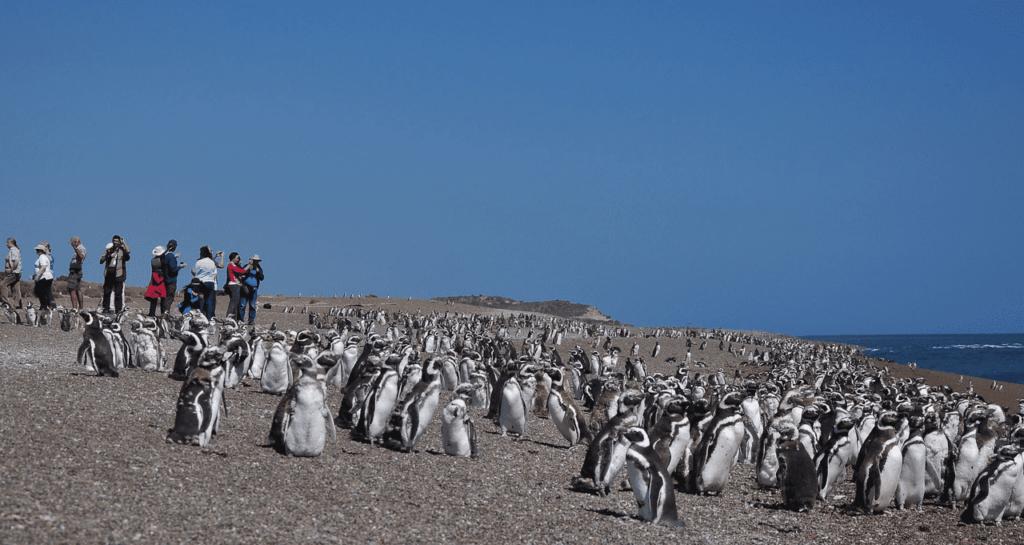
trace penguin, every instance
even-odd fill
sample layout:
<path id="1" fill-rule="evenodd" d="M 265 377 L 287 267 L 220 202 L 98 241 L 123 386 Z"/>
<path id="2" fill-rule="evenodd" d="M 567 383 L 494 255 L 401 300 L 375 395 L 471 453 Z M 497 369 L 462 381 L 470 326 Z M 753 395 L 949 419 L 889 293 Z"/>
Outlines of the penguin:
<path id="1" fill-rule="evenodd" d="M 687 411 L 689 403 L 685 398 L 680 396 L 671 399 L 666 403 L 662 417 L 658 420 L 650 434 L 652 447 L 664 463 L 666 469 L 670 475 L 674 475 L 679 464 L 684 461 L 685 453 L 689 451 L 691 444 L 691 429 Z M 684 467 L 683 474 L 687 473 Z"/>
<path id="2" fill-rule="evenodd" d="M 60 317 L 60 327 L 61 331 L 66 332 L 70 332 L 73 327 L 73 319 L 75 315 L 74 312 L 69 310 L 62 307 L 59 307 L 58 309 Z"/>
<path id="3" fill-rule="evenodd" d="M 652 350 L 651 357 L 652 359 L 657 357 L 660 354 L 661 350 L 661 346 L 660 341 L 656 341 L 655 345 Z"/>
<path id="4" fill-rule="evenodd" d="M 722 398 L 714 415 L 707 428 L 707 432 L 703 433 L 693 458 L 694 466 L 690 473 L 693 491 L 705 494 L 720 494 L 728 480 L 731 469 L 736 462 L 740 445 L 745 429 L 739 409 L 743 396 L 737 392 L 730 392 Z"/>
<path id="5" fill-rule="evenodd" d="M 172 333 L 173 337 L 181 340 L 182 344 L 176 355 L 174 366 L 168 376 L 174 380 L 184 381 L 193 370 L 198 366 L 200 358 L 207 345 L 206 337 L 192 330 L 185 331 Z"/>
<path id="6" fill-rule="evenodd" d="M 647 377 L 647 372 L 645 364 L 641 358 L 638 357 L 634 359 L 627 358 L 625 369 L 625 375 L 627 380 L 631 380 L 641 382 Z"/>
<path id="7" fill-rule="evenodd" d="M 528 407 L 523 397 L 519 380 L 514 375 L 506 380 L 502 389 L 498 419 L 502 437 L 510 433 L 522 437 L 527 433 L 527 417 Z"/>
<path id="8" fill-rule="evenodd" d="M 120 369 L 134 367 L 127 341 L 124 337 L 119 323 L 115 321 L 104 324 L 103 333 L 111 347 L 114 358 L 114 367 Z"/>
<path id="9" fill-rule="evenodd" d="M 818 408 L 812 405 L 805 408 L 801 415 L 799 429 L 799 442 L 812 460 L 817 456 L 817 446 L 819 442 L 819 437 L 815 426 L 819 415 Z"/>
<path id="10" fill-rule="evenodd" d="M 777 447 L 778 467 L 776 480 L 781 491 L 784 506 L 788 509 L 800 512 L 806 512 L 813 509 L 815 500 L 819 493 L 818 484 L 814 463 L 802 442 L 783 439 Z"/>
<path id="11" fill-rule="evenodd" d="M 551 392 L 552 382 L 552 378 L 548 373 L 543 370 L 539 370 L 534 374 L 534 378 L 536 386 L 532 399 L 531 409 L 534 415 L 540 418 L 548 418 L 549 393 Z"/>
<path id="12" fill-rule="evenodd" d="M 361 420 L 364 403 L 374 381 L 381 370 L 379 356 L 374 355 L 365 360 L 365 365 L 361 365 L 354 369 L 344 390 L 339 411 L 335 419 L 336 426 L 346 429 L 354 429 Z"/>
<path id="13" fill-rule="evenodd" d="M 629 446 L 626 450 L 627 477 L 639 508 L 639 518 L 644 521 L 676 528 L 685 526 L 678 516 L 672 479 L 662 461 L 654 450 L 648 433 L 641 427 L 630 427 L 622 433 L 624 440 L 629 442 Z"/>
<path id="14" fill-rule="evenodd" d="M 145 321 L 135 321 L 131 324 L 133 351 L 136 356 L 137 364 L 141 369 L 148 371 L 164 371 L 166 364 L 161 343 L 157 337 L 156 330 L 156 322 L 150 318 Z"/>
<path id="15" fill-rule="evenodd" d="M 353 431 L 353 435 L 368 441 L 371 445 L 381 444 L 397 400 L 398 390 L 398 375 L 396 369 L 400 356 L 392 355 L 383 364 L 371 383 L 363 404 L 363 410 L 361 411 L 359 423 Z"/>
<path id="16" fill-rule="evenodd" d="M 39 314 L 30 301 L 27 305 L 26 311 L 27 325 L 34 327 L 39 327 Z"/>
<path id="17" fill-rule="evenodd" d="M 430 357 L 422 369 L 422 377 L 408 393 L 395 411 L 395 415 L 392 420 L 392 436 L 404 451 L 409 452 L 413 451 L 417 443 L 430 423 L 439 401 L 442 380 L 439 359 Z"/>
<path id="18" fill-rule="evenodd" d="M 285 339 L 279 333 L 272 343 L 263 367 L 260 379 L 260 387 L 262 392 L 277 395 L 283 395 L 291 385 L 292 373 L 289 356 L 289 350 L 284 346 Z"/>
<path id="19" fill-rule="evenodd" d="M 902 467 L 902 453 L 898 428 L 900 421 L 896 413 L 890 411 L 882 414 L 878 419 L 870 435 L 866 438 L 859 454 L 855 469 L 856 494 L 854 505 L 868 514 L 884 512 L 893 500 Z"/>
<path id="20" fill-rule="evenodd" d="M 1003 517 L 1013 498 L 1015 486 L 1022 476 L 1020 464 L 1017 459 L 1021 451 L 1017 445 L 1009 444 L 1000 448 L 974 482 L 971 488 L 966 507 L 961 516 L 961 522 L 994 523 L 1001 526 Z"/>
<path id="21" fill-rule="evenodd" d="M 581 443 L 589 444 L 592 437 L 582 410 L 578 407 L 572 397 L 565 392 L 563 387 L 564 373 L 559 369 L 550 369 L 547 373 L 550 379 L 551 386 L 547 398 L 547 413 L 561 434 L 569 443 L 570 448 Z"/>
<path id="22" fill-rule="evenodd" d="M 817 471 L 819 492 L 817 497 L 823 501 L 827 501 L 829 494 L 835 486 L 846 477 L 846 467 L 853 464 L 856 458 L 854 442 L 850 438 L 850 431 L 854 429 L 855 422 L 847 417 L 836 422 L 834 430 L 826 444 L 818 454 L 815 460 Z"/>
<path id="23" fill-rule="evenodd" d="M 231 334 L 222 344 L 226 353 L 227 363 L 225 379 L 225 388 L 235 388 L 240 384 L 243 377 L 247 374 L 251 361 L 251 354 L 249 345 L 245 340 L 240 333 L 236 332 Z"/>
<path id="24" fill-rule="evenodd" d="M 953 493 L 952 497 L 954 508 L 959 501 L 966 500 L 978 475 L 985 467 L 994 450 L 996 435 L 988 426 L 988 415 L 984 409 L 971 411 L 965 418 L 965 431 L 961 437 L 957 450 L 958 454 L 954 466 Z"/>
<path id="25" fill-rule="evenodd" d="M 328 435 L 335 439 L 335 430 L 326 405 L 326 376 L 321 367 L 304 354 L 291 354 L 290 360 L 300 373 L 298 380 L 291 385 L 280 401 L 273 417 L 272 425 L 268 438 L 268 443 L 282 454 L 299 457 L 313 457 L 320 456 L 324 449 Z"/>
<path id="26" fill-rule="evenodd" d="M 261 380 L 269 349 L 270 340 L 268 336 L 259 335 L 255 337 L 252 341 L 250 348 L 251 357 L 249 368 L 246 373 L 250 378 Z"/>
<path id="27" fill-rule="evenodd" d="M 624 435 L 625 431 L 638 423 L 638 417 L 631 413 L 624 413 L 612 418 L 590 444 L 579 477 L 583 479 L 588 479 L 592 481 L 594 491 L 600 496 L 606 496 L 610 491 L 612 483 L 625 463 L 626 455 L 630 442 Z"/>
<path id="28" fill-rule="evenodd" d="M 450 392 L 455 390 L 459 383 L 459 373 L 454 357 L 447 355 L 439 359 L 442 380 L 441 383 L 443 389 Z"/>
<path id="29" fill-rule="evenodd" d="M 168 430 L 167 442 L 191 444 L 198 443 L 200 447 L 206 447 L 219 424 L 219 414 L 223 399 L 223 368 L 218 361 L 219 355 L 215 351 L 204 355 L 203 361 L 189 376 L 180 389 L 176 405 L 176 413 L 174 427 Z"/>
<path id="30" fill-rule="evenodd" d="M 1003 516 L 1004 519 L 1019 520 L 1024 512 L 1024 432 L 1019 429 L 1011 435 L 1011 439 L 1015 439 L 1019 452 L 1014 460 L 1017 465 L 1019 475 L 1013 489 Z"/>
<path id="31" fill-rule="evenodd" d="M 783 440 L 796 440 L 798 436 L 798 428 L 787 418 L 776 418 L 769 427 L 765 429 L 761 437 L 756 466 L 756 482 L 762 488 L 775 488 L 779 486 L 778 479 L 778 471 L 779 463 L 777 449 L 779 442 Z"/>
<path id="32" fill-rule="evenodd" d="M 103 331 L 101 320 L 97 313 L 82 311 L 80 314 L 83 320 L 84 327 L 83 334 L 83 340 L 77 352 L 78 364 L 90 371 L 96 372 L 98 376 L 118 377 L 119 375 L 114 364 L 114 354 L 108 338 Z"/>
<path id="33" fill-rule="evenodd" d="M 461 397 L 455 397 L 445 407 L 441 416 L 441 439 L 443 452 L 450 456 L 479 458 L 479 451 L 477 434 L 465 400 Z"/>
<path id="34" fill-rule="evenodd" d="M 740 406 L 745 427 L 745 431 L 740 450 L 740 463 L 753 464 L 756 460 L 756 455 L 758 444 L 764 430 L 761 406 L 756 396 L 759 385 L 754 381 L 745 381 L 746 394 Z"/>
<path id="35" fill-rule="evenodd" d="M 489 411 L 489 406 L 491 395 L 491 384 L 487 376 L 484 372 L 477 371 L 472 374 L 470 382 L 475 388 L 473 397 L 468 403 L 470 407 L 478 408 L 484 411 Z"/>
<path id="36" fill-rule="evenodd" d="M 902 464 L 895 496 L 896 506 L 898 510 L 913 508 L 921 512 L 925 493 L 927 453 L 927 447 L 923 440 L 925 420 L 923 416 L 913 415 L 909 417 L 909 436 L 904 442 L 902 448 Z"/>
<path id="37" fill-rule="evenodd" d="M 359 345 L 362 341 L 361 337 L 354 335 L 346 340 L 340 354 L 341 358 L 339 365 L 332 368 L 328 375 L 328 384 L 332 386 L 341 388 L 347 385 L 350 376 L 360 356 L 360 352 Z M 336 345 L 332 342 L 332 351 L 334 351 Z"/>
<path id="38" fill-rule="evenodd" d="M 947 484 L 951 487 L 951 476 L 947 468 L 952 466 L 951 453 L 954 447 L 942 427 L 940 417 L 937 413 L 933 412 L 926 415 L 925 420 L 925 431 L 922 439 L 926 448 L 925 473 L 925 497 L 938 496 L 947 492 Z"/>

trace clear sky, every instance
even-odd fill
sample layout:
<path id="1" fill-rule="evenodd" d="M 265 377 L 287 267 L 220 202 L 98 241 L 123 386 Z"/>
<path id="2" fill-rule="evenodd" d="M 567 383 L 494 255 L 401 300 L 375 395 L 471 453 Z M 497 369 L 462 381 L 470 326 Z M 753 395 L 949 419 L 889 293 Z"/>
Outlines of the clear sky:
<path id="1" fill-rule="evenodd" d="M 694 4 L 677 2 L 479 2 L 343 3 L 4 2 L 0 27 L 0 236 L 15 235 L 27 249 L 43 238 L 55 244 L 58 270 L 66 268 L 68 235 L 80 234 L 91 252 L 86 279 L 100 280 L 99 251 L 113 233 L 122 233 L 136 250 L 129 281 L 142 285 L 148 277 L 148 250 L 174 236 L 191 265 L 201 244 L 263 256 L 271 293 L 366 293 L 419 297 L 487 293 L 530 300 L 562 298 L 596 305 L 616 318 L 636 324 L 699 324 L 805 334 L 1024 331 L 1024 60 L 1024 2 L 772 2 Z"/>

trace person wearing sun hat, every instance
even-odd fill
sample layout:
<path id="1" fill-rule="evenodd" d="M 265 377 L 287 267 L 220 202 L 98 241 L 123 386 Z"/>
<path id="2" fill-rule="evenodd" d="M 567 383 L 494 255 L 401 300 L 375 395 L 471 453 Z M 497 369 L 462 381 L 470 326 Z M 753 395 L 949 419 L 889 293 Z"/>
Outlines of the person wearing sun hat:
<path id="1" fill-rule="evenodd" d="M 144 295 L 146 300 L 150 302 L 148 317 L 156 317 L 156 308 L 162 308 L 163 304 L 163 300 L 167 297 L 166 287 L 164 273 L 165 275 L 164 255 L 166 251 L 163 246 L 158 245 L 152 250 L 151 271 L 151 278 Z"/>
<path id="2" fill-rule="evenodd" d="M 256 306 L 259 286 L 264 279 L 264 275 L 261 264 L 261 259 L 258 254 L 254 254 L 249 261 L 247 272 L 242 280 L 241 295 L 238 312 L 238 319 L 241 320 L 245 318 L 246 310 L 248 306 L 248 318 L 247 323 L 251 325 L 254 324 L 257 310 Z"/>
<path id="3" fill-rule="evenodd" d="M 52 270 L 52 260 L 49 253 L 47 244 L 39 244 L 34 248 L 37 254 L 37 259 L 35 263 L 35 271 L 33 275 L 33 280 L 35 281 L 34 292 L 38 298 L 40 303 L 40 311 L 44 311 L 54 306 L 52 294 L 52 285 L 54 277 Z"/>

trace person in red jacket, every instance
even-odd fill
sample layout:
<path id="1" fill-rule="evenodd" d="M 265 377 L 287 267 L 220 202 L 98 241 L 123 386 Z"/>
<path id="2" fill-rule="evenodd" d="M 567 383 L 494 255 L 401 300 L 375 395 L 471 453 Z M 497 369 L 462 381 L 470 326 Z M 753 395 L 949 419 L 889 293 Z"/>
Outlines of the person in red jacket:
<path id="1" fill-rule="evenodd" d="M 151 279 L 144 296 L 150 303 L 148 317 L 156 317 L 156 309 L 162 307 L 163 301 L 167 296 L 165 277 L 164 254 L 166 251 L 164 247 L 157 245 L 152 252 L 153 257 L 151 261 Z"/>
<path id="2" fill-rule="evenodd" d="M 227 273 L 228 279 L 226 289 L 230 297 L 227 314 L 227 317 L 237 319 L 239 318 L 239 305 L 243 278 L 247 275 L 250 265 L 243 267 L 240 265 L 241 257 L 236 251 L 229 254 L 229 263 L 227 267 Z"/>

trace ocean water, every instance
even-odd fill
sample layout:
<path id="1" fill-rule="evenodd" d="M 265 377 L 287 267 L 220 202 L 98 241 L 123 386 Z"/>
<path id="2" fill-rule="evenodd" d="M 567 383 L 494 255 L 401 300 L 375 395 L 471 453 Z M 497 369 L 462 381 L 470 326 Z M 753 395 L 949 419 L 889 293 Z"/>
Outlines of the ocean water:
<path id="1" fill-rule="evenodd" d="M 971 375 L 1005 382 L 1024 383 L 1024 334 L 958 334 L 954 335 L 860 335 L 814 336 L 809 339 L 832 341 L 861 346 L 866 356 L 882 358 L 902 363 L 916 362 L 919 367 L 954 373 Z"/>

